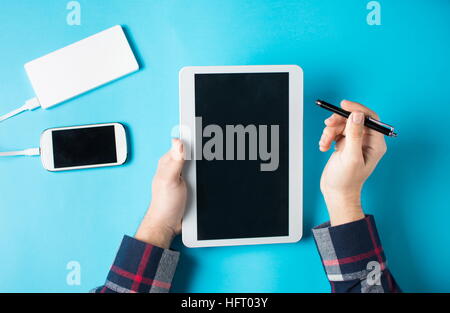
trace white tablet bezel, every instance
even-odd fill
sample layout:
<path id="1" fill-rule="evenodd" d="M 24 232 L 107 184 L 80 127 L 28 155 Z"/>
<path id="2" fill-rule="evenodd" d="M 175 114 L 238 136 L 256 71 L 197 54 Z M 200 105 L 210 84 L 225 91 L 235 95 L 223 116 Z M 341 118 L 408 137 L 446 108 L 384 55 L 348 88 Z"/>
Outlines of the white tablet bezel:
<path id="1" fill-rule="evenodd" d="M 303 71 L 298 65 L 264 65 L 262 66 L 195 66 L 182 68 L 179 75 L 180 101 L 180 137 L 184 143 L 188 153 L 185 168 L 183 174 L 188 184 L 189 194 L 188 201 L 182 227 L 182 239 L 184 244 L 189 247 L 203 247 L 258 244 L 290 243 L 299 241 L 302 236 L 303 186 L 302 182 L 303 172 Z M 270 73 L 273 72 L 282 72 L 289 73 L 289 236 L 207 240 L 197 240 L 196 182 L 195 127 L 195 74 L 220 73 Z"/>

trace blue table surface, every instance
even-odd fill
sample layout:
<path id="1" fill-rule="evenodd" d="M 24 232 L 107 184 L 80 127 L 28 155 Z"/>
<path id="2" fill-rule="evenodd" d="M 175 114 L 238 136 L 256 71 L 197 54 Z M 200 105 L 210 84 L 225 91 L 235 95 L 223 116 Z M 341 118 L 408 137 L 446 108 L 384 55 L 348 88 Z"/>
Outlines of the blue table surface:
<path id="1" fill-rule="evenodd" d="M 450 79 L 450 2 L 446 0 L 424 1 L 405 0 L 381 1 L 381 25 L 369 26 L 366 21 L 368 1 L 214 0 L 81 1 L 81 26 L 69 26 L 66 22 L 68 1 L 31 1 L 4 1 L 0 6 L 0 96 L 0 113 L 9 112 L 34 95 L 24 71 L 23 63 L 117 24 L 124 26 L 142 68 L 136 73 L 49 110 L 28 112 L 0 124 L 0 151 L 38 146 L 40 133 L 50 127 L 117 121 L 128 125 L 131 141 L 131 159 L 122 167 L 55 173 L 42 169 L 39 158 L 14 157 L 0 159 L 0 292 L 84 292 L 103 283 L 123 235 L 133 235 L 150 199 L 150 184 L 159 157 L 170 147 L 170 131 L 178 122 L 178 71 L 185 65 L 202 65 L 298 64 L 304 69 L 304 131 L 304 237 L 299 243 L 290 244 L 188 249 L 178 239 L 173 246 L 183 254 L 173 283 L 173 292 L 326 292 L 330 290 L 309 229 L 327 220 L 327 214 L 319 189 L 320 173 L 330 153 L 320 153 L 317 144 L 327 112 L 314 107 L 313 100 L 322 98 L 336 103 L 343 98 L 364 103 L 380 113 L 382 120 L 393 123 L 399 129 L 400 137 L 388 140 L 388 153 L 365 186 L 363 204 L 368 213 L 374 214 L 391 270 L 404 291 L 450 292 L 450 271 L 446 270 L 450 259 L 448 176 L 450 169 L 449 155 Z M 77 261 L 81 266 L 81 284 L 73 286 L 66 283 L 68 261 Z"/>

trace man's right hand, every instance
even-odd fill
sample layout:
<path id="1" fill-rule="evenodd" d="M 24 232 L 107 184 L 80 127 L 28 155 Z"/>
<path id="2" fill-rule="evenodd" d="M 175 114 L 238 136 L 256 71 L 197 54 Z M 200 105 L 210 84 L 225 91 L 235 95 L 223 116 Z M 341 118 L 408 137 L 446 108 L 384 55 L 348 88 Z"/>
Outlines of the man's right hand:
<path id="1" fill-rule="evenodd" d="M 364 126 L 364 117 L 368 116 L 379 119 L 376 113 L 359 103 L 344 100 L 340 103 L 342 108 L 352 112 L 348 120 L 336 114 L 325 120 L 325 126 L 319 145 L 322 152 L 328 151 L 333 141 L 336 141 L 335 150 L 331 155 L 322 174 L 320 186 L 328 208 L 331 226 L 334 226 L 351 222 L 364 218 L 364 214 L 361 205 L 361 191 L 364 183 L 371 174 L 387 150 L 384 135 Z"/>

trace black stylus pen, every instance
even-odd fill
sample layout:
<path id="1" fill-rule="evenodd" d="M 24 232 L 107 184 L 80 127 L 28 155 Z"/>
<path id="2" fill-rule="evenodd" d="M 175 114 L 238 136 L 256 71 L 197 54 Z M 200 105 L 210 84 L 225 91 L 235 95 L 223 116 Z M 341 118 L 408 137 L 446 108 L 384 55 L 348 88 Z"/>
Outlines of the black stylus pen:
<path id="1" fill-rule="evenodd" d="M 365 116 L 365 120 L 364 125 L 369 128 L 379 132 L 387 136 L 393 137 L 397 137 L 398 134 L 394 132 L 394 127 L 373 118 Z M 315 103 L 319 106 L 327 110 L 337 114 L 346 118 L 350 116 L 351 112 L 345 110 L 322 100 L 316 100 Z"/>

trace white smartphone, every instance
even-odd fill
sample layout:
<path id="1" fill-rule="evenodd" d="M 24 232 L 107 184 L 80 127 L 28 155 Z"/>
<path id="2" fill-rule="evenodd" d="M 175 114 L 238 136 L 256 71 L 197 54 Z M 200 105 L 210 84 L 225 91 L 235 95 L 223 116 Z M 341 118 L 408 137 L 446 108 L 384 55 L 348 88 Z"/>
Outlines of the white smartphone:
<path id="1" fill-rule="evenodd" d="M 126 132 L 124 126 L 119 123 L 107 123 L 105 124 L 97 124 L 78 126 L 47 129 L 42 133 L 40 141 L 40 148 L 42 164 L 49 171 L 60 171 L 121 165 L 126 162 L 127 156 L 127 147 Z"/>

